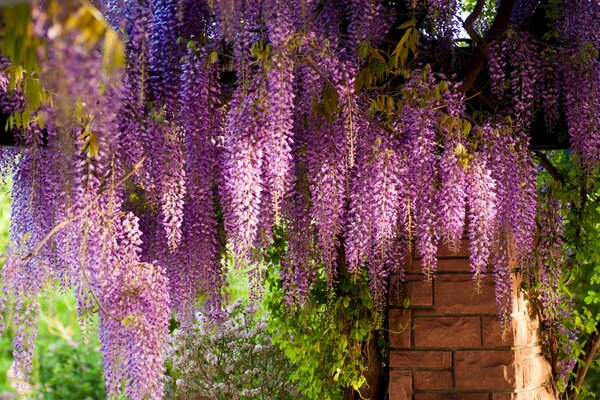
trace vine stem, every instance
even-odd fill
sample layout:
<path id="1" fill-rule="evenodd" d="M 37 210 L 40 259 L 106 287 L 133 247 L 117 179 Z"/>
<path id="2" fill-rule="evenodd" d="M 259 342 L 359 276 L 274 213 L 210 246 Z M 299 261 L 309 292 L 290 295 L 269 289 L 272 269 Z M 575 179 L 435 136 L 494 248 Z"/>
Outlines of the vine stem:
<path id="1" fill-rule="evenodd" d="M 75 221 L 88 211 L 94 204 L 95 200 L 99 199 L 106 189 L 104 188 L 99 191 L 92 201 L 77 214 L 69 218 L 62 221 L 53 227 L 50 231 L 37 245 L 34 249 L 21 260 L 22 264 L 26 264 L 27 263 L 40 252 L 44 245 L 57 233 L 71 223 Z M 116 187 L 120 186 L 132 176 L 142 165 L 146 158 L 144 155 L 132 168 L 128 173 L 123 176 L 120 180 L 116 182 Z"/>
<path id="2" fill-rule="evenodd" d="M 583 362 L 576 365 L 573 371 L 573 376 L 570 382 L 565 398 L 571 400 L 577 400 L 588 371 L 595 357 L 600 351 L 600 320 L 595 327 L 595 332 L 590 335 L 585 344 L 583 351 L 585 355 Z"/>
<path id="3" fill-rule="evenodd" d="M 482 37 L 476 31 L 473 26 L 474 22 L 478 19 L 482 12 L 486 1 L 484 0 L 478 0 L 474 7 L 473 11 L 468 16 L 463 23 L 463 27 L 470 37 L 476 44 L 481 45 L 483 41 Z"/>

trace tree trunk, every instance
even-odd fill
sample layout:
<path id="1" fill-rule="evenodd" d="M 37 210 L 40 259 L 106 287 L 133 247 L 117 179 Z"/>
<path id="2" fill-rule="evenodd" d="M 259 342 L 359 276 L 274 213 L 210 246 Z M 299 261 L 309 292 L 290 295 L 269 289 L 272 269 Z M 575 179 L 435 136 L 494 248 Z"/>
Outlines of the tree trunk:
<path id="1" fill-rule="evenodd" d="M 382 384 L 383 379 L 382 360 L 382 355 L 379 346 L 379 340 L 380 330 L 372 330 L 369 339 L 365 346 L 366 357 L 368 361 L 365 375 L 367 382 L 360 390 L 360 398 L 374 400 L 383 400 L 385 393 L 385 389 Z"/>

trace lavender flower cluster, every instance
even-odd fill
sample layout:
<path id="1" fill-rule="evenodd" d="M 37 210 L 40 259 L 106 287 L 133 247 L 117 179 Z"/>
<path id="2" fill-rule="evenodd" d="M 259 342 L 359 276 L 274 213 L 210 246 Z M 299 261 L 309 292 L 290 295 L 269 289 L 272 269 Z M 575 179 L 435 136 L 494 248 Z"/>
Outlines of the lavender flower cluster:
<path id="1" fill-rule="evenodd" d="M 566 118 L 571 148 L 580 158 L 580 164 L 589 174 L 600 165 L 599 92 L 600 63 L 597 56 L 600 46 L 600 38 L 597 29 L 590 29 L 600 17 L 600 6 L 597 2 L 588 0 L 569 0 L 556 5 L 559 17 L 554 21 L 554 27 L 558 35 L 558 47 L 542 47 L 531 34 L 519 30 L 519 26 L 514 26 L 506 36 L 488 46 L 488 64 L 493 91 L 498 97 L 506 99 L 510 105 L 505 112 L 515 116 L 516 127 L 526 132 L 532 121 L 534 108 L 538 105 L 542 104 L 548 128 L 553 129 L 559 115 L 561 105 Z"/>

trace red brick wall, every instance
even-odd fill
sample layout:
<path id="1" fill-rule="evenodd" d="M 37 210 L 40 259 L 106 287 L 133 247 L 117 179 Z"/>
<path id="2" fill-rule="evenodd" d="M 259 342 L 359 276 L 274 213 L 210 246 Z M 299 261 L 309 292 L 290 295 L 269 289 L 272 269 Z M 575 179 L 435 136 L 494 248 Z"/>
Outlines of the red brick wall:
<path id="1" fill-rule="evenodd" d="M 503 338 L 497 315 L 493 278 L 490 273 L 482 283 L 478 294 L 470 271 L 468 259 L 468 242 L 464 240 L 459 254 L 454 254 L 443 248 L 439 249 L 439 262 L 436 274 L 430 283 L 425 281 L 418 259 L 412 260 L 400 289 L 393 281 L 390 296 L 389 322 L 390 336 L 390 375 L 389 400 L 523 400 L 527 399 L 544 400 L 555 399 L 550 384 L 550 366 L 541 354 L 539 342 L 539 323 L 536 317 L 529 314 L 524 296 L 518 290 L 519 284 L 517 275 L 513 274 L 513 300 L 512 329 Z"/>

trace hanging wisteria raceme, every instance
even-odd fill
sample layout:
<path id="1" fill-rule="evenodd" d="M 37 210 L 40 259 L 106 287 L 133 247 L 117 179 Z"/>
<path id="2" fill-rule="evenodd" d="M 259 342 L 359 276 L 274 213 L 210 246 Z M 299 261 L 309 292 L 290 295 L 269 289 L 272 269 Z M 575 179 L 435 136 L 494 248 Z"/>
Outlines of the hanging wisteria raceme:
<path id="1" fill-rule="evenodd" d="M 80 316 L 98 309 L 100 313 L 100 329 L 109 393 L 113 396 L 120 394 L 124 370 L 128 398 L 162 398 L 161 378 L 163 373 L 162 346 L 168 326 L 168 292 L 163 274 L 159 267 L 149 267 L 140 262 L 137 223 L 129 222 L 122 228 L 122 177 L 132 172 L 122 169 L 120 138 L 116 115 L 121 98 L 119 91 L 113 89 L 109 77 L 103 75 L 100 53 L 94 52 L 90 55 L 82 43 L 71 36 L 64 40 L 51 39 L 48 46 L 51 51 L 42 73 L 49 83 L 48 88 L 56 97 L 51 108 L 40 110 L 40 118 L 48 120 L 43 131 L 33 124 L 24 132 L 30 132 L 14 177 L 13 230 L 15 248 L 11 250 L 10 265 L 14 265 L 14 279 L 3 279 L 14 284 L 10 291 L 29 290 L 19 297 L 17 320 L 24 329 L 17 336 L 16 371 L 20 380 L 30 367 L 31 345 L 36 332 L 27 321 L 33 321 L 37 292 L 56 278 L 60 278 L 63 285 L 74 288 L 78 298 Z M 117 318 L 113 324 L 105 322 Z M 142 340 L 138 332 L 145 332 Z"/>
<path id="2" fill-rule="evenodd" d="M 180 24 L 179 31 L 180 37 L 189 40 L 195 38 L 199 38 L 203 35 L 209 36 L 212 35 L 216 35 L 214 22 L 209 11 L 209 3 L 205 0 L 182 0 L 180 3 Z"/>
<path id="3" fill-rule="evenodd" d="M 493 244 L 494 225 L 497 215 L 495 185 L 485 159 L 475 159 L 470 162 L 466 179 L 466 193 L 468 208 L 468 221 L 470 245 L 470 262 L 472 271 L 476 280 L 479 281 L 486 272 Z"/>
<path id="4" fill-rule="evenodd" d="M 562 65 L 564 84 L 563 88 L 564 106 L 571 142 L 571 147 L 581 158 L 581 164 L 589 173 L 600 164 L 600 83 L 600 64 L 597 59 L 591 59 L 586 53 L 571 49 L 569 61 Z"/>
<path id="5" fill-rule="evenodd" d="M 294 186 L 294 192 L 283 210 L 289 225 L 288 232 L 288 252 L 282 260 L 282 266 L 281 275 L 286 296 L 286 302 L 290 305 L 305 304 L 310 297 L 311 284 L 316 272 L 313 262 L 315 227 L 311 218 L 310 195 L 310 187 L 306 170 L 305 156 L 301 154 L 297 174 L 298 178 Z"/>
<path id="6" fill-rule="evenodd" d="M 348 28 L 349 38 L 349 51 L 356 51 L 358 47 L 362 42 L 367 41 L 372 45 L 376 46 L 383 37 L 389 28 L 389 24 L 384 13 L 384 8 L 380 1 L 376 0 L 352 0 L 349 6 L 350 24 Z"/>
<path id="7" fill-rule="evenodd" d="M 442 96 L 449 117 L 441 119 L 441 126 L 444 150 L 439 160 L 441 187 L 437 195 L 437 200 L 440 205 L 439 215 L 440 233 L 441 240 L 453 251 L 458 251 L 465 226 L 467 172 L 469 164 L 469 156 L 466 146 L 466 137 L 463 125 L 460 121 L 464 114 L 464 100 L 462 95 L 456 87 L 449 87 Z M 467 130 L 471 125 L 465 124 Z"/>
<path id="8" fill-rule="evenodd" d="M 559 120 L 561 113 L 560 105 L 561 99 L 562 84 L 561 79 L 561 70 L 556 59 L 551 57 L 545 57 L 543 65 L 542 80 L 538 89 L 542 94 L 542 103 L 544 111 L 544 117 L 547 128 L 549 132 L 554 132 L 558 120 Z"/>
<path id="9" fill-rule="evenodd" d="M 582 167 L 589 173 L 600 164 L 600 135 L 598 109 L 600 65 L 596 55 L 600 47 L 600 35 L 597 29 L 590 29 L 600 17 L 600 6 L 597 2 L 588 0 L 570 0 L 557 6 L 561 13 L 554 23 L 561 45 L 558 49 L 547 49 L 544 53 L 538 46 L 538 41 L 529 33 L 517 30 L 509 31 L 507 37 L 491 43 L 488 47 L 488 65 L 493 93 L 500 98 L 505 95 L 512 106 L 510 111 L 513 115 L 517 130 L 527 132 L 534 116 L 536 104 L 542 102 L 548 127 L 551 131 L 560 114 L 559 101 L 563 103 L 562 111 L 566 118 L 572 151 L 579 155 Z M 524 14 L 532 7 L 531 2 L 523 1 L 522 8 L 516 7 L 513 15 L 516 20 L 518 11 Z M 505 93 L 505 88 L 510 88 L 509 93 Z"/>
<path id="10" fill-rule="evenodd" d="M 225 125 L 225 133 L 223 153 L 222 182 L 220 193 L 223 200 L 225 229 L 229 239 L 235 253 L 243 257 L 249 256 L 257 240 L 261 209 L 262 198 L 265 184 L 262 173 L 263 169 L 263 137 L 264 117 L 260 98 L 265 95 L 265 86 L 261 76 L 254 80 L 246 91 L 239 87 L 230 104 L 230 108 Z"/>
<path id="11" fill-rule="evenodd" d="M 523 132 L 527 132 L 532 120 L 534 104 L 536 100 L 535 90 L 540 78 L 541 70 L 541 62 L 539 52 L 536 48 L 533 38 L 526 33 L 520 32 L 516 32 L 507 40 L 508 45 L 504 52 L 510 55 L 508 63 L 511 71 L 511 88 L 512 94 L 511 98 L 514 103 L 514 117 L 517 129 Z"/>
<path id="12" fill-rule="evenodd" d="M 97 4 L 97 6 L 112 27 L 116 30 L 123 26 L 124 19 L 128 15 L 124 15 L 123 11 L 126 7 L 125 5 L 126 1 L 122 0 L 93 0 L 92 3 Z"/>
<path id="13" fill-rule="evenodd" d="M 429 12 L 432 17 L 436 34 L 443 41 L 442 46 L 446 47 L 442 49 L 447 51 L 449 42 L 455 37 L 457 27 L 454 20 L 456 11 L 458 7 L 458 2 L 455 0 L 429 0 Z"/>
<path id="14" fill-rule="evenodd" d="M 268 5 L 269 9 L 265 11 L 267 22 L 267 31 L 269 40 L 273 48 L 267 80 L 269 101 L 266 120 L 267 124 L 264 140 L 265 162 L 263 168 L 269 198 L 272 203 L 273 211 L 265 209 L 265 214 L 274 213 L 274 220 L 278 223 L 280 208 L 285 198 L 289 193 L 292 180 L 293 163 L 292 154 L 294 102 L 295 93 L 293 89 L 294 67 L 289 49 L 292 35 L 295 31 L 293 10 L 296 5 L 294 1 L 280 0 Z"/>
<path id="15" fill-rule="evenodd" d="M 491 92 L 499 98 L 503 96 L 506 76 L 505 70 L 506 68 L 506 53 L 505 42 L 501 41 L 494 41 L 488 45 L 488 58 L 487 62 L 490 79 Z"/>
<path id="16" fill-rule="evenodd" d="M 308 154 L 309 141 L 311 129 L 316 128 L 309 122 L 314 120 L 312 116 L 312 109 L 315 102 L 320 96 L 322 88 L 322 78 L 310 67 L 306 65 L 301 65 L 296 67 L 295 80 L 295 90 L 299 92 L 296 98 L 294 121 L 294 140 L 292 144 L 292 150 L 294 157 L 294 180 L 292 192 L 283 206 L 283 214 L 286 222 L 289 226 L 287 230 L 288 252 L 282 260 L 281 276 L 284 289 L 287 294 L 286 301 L 289 305 L 298 304 L 305 304 L 309 299 L 312 281 L 317 272 L 313 264 L 316 234 L 315 225 L 312 219 L 311 184 L 309 177 Z"/>
<path id="17" fill-rule="evenodd" d="M 205 300 L 205 307 L 210 315 L 217 314 L 222 311 L 222 289 L 224 282 L 224 274 L 220 266 L 216 216 L 215 191 L 218 180 L 217 171 L 220 150 L 216 145 L 223 116 L 218 108 L 220 91 L 218 76 L 218 63 L 208 65 L 208 55 L 205 50 L 197 50 L 191 47 L 183 64 L 181 103 L 182 116 L 185 133 L 186 173 L 186 188 L 187 194 L 184 207 L 183 238 L 183 259 L 179 260 L 178 271 L 180 282 L 185 282 L 184 286 L 175 287 L 171 273 L 171 297 L 182 313 L 187 316 L 184 320 L 189 320 L 198 288 L 202 290 Z"/>
<path id="18" fill-rule="evenodd" d="M 320 121 L 322 125 L 313 127 L 307 139 L 308 144 L 307 157 L 307 167 L 309 174 L 312 203 L 312 216 L 317 229 L 317 241 L 322 261 L 326 271 L 329 282 L 333 283 L 336 279 L 337 273 L 337 247 L 339 243 L 339 236 L 342 232 L 345 213 L 344 209 L 347 190 L 347 167 L 345 163 L 347 156 L 347 148 L 339 143 L 345 143 L 347 138 L 340 126 L 340 122 L 333 126 Z"/>
<path id="19" fill-rule="evenodd" d="M 176 112 L 179 102 L 180 75 L 179 58 L 181 54 L 177 41 L 179 34 L 180 23 L 178 17 L 179 2 L 175 0 L 156 0 L 151 3 L 153 18 L 149 63 L 149 98 L 159 110 L 164 107 L 167 115 L 171 116 Z"/>
<path id="20" fill-rule="evenodd" d="M 221 33 L 226 41 L 231 41 L 235 39 L 239 39 L 239 37 L 242 33 L 238 24 L 246 25 L 241 20 L 242 15 L 245 11 L 241 10 L 242 2 L 238 0 L 223 0 L 216 3 L 215 12 L 221 28 Z M 255 4 L 260 4 L 260 1 L 254 1 Z M 252 8 L 251 4 L 248 8 Z M 248 17 L 247 13 L 244 17 Z M 249 19 L 243 18 L 247 21 Z"/>
<path id="21" fill-rule="evenodd" d="M 141 233 L 138 228 L 136 217 L 129 213 L 122 218 L 116 217 L 109 230 L 102 226 L 95 239 L 104 242 L 102 254 L 94 254 L 96 261 L 90 265 L 90 272 L 97 278 L 92 281 L 92 287 L 96 292 L 98 305 L 101 309 L 100 320 L 100 336 L 105 363 L 107 390 L 108 396 L 118 396 L 122 391 L 123 380 L 128 399 L 160 399 L 163 395 L 162 379 L 164 371 L 164 355 L 169 321 L 169 306 L 168 283 L 163 270 L 158 265 L 140 262 Z M 106 272 L 106 264 L 113 266 L 110 274 Z"/>
<path id="22" fill-rule="evenodd" d="M 15 372 L 21 382 L 26 377 L 31 367 L 32 346 L 35 335 L 36 297 L 43 288 L 57 278 L 70 281 L 79 281 L 70 277 L 69 268 L 77 262 L 76 253 L 70 253 L 65 243 L 68 232 L 53 236 L 48 236 L 53 227 L 67 217 L 66 209 L 72 203 L 69 185 L 77 180 L 63 171 L 71 169 L 70 158 L 75 151 L 94 151 L 100 140 L 97 136 L 91 137 L 92 122 L 86 114 L 85 105 L 90 104 L 94 111 L 103 110 L 106 104 L 96 104 L 99 87 L 93 88 L 94 83 L 99 83 L 93 69 L 100 57 L 85 57 L 84 50 L 79 44 L 69 41 L 65 43 L 58 42 L 47 63 L 44 73 L 46 78 L 54 77 L 53 81 L 57 86 L 50 89 L 65 96 L 55 103 L 56 109 L 46 113 L 52 120 L 43 132 L 36 123 L 30 125 L 21 136 L 23 147 L 13 175 L 14 186 L 11 225 L 11 244 L 4 279 L 7 291 L 16 295 L 17 300 L 15 317 L 19 327 L 15 341 Z M 74 107 L 78 105 L 79 109 L 78 121 L 66 116 L 61 107 Z M 78 139 L 78 144 L 59 148 L 58 141 L 73 141 L 74 137 Z M 97 122 L 106 122 L 109 128 L 111 124 L 99 113 Z M 61 71 L 66 65 L 71 73 L 66 76 Z M 78 82 L 72 85 L 63 85 L 65 81 Z M 74 131 L 78 123 L 83 125 L 79 131 Z M 85 149 L 83 145 L 83 136 L 87 140 Z M 69 260 L 71 265 L 65 265 L 65 260 Z M 55 249 L 61 252 L 56 256 Z"/>
<path id="23" fill-rule="evenodd" d="M 182 235 L 183 212 L 186 188 L 185 183 L 184 157 L 180 140 L 177 136 L 169 132 L 167 125 L 159 123 L 157 130 L 164 140 L 162 148 L 163 152 L 161 162 L 161 168 L 164 173 L 160 182 L 161 188 L 161 197 L 160 201 L 161 207 L 161 223 L 165 230 L 166 244 L 171 251 L 175 252 L 180 244 Z M 163 126 L 166 132 L 161 132 Z"/>
<path id="24" fill-rule="evenodd" d="M 443 228 L 441 232 L 441 239 L 448 247 L 454 251 L 458 251 L 465 226 L 465 210 L 467 199 L 466 191 L 467 189 L 467 164 L 463 158 L 466 154 L 466 150 L 463 144 L 459 141 L 451 139 L 445 143 L 445 150 L 440 159 L 441 188 L 438 194 L 438 201 L 441 207 L 439 211 L 439 223 Z"/>
<path id="25" fill-rule="evenodd" d="M 391 261 L 387 258 L 391 251 L 391 245 L 397 233 L 397 226 L 401 204 L 399 200 L 401 192 L 400 187 L 399 158 L 392 134 L 378 131 L 375 127 L 368 127 L 363 131 L 371 134 L 364 135 L 358 143 L 356 166 L 350 189 L 350 202 L 345 243 L 345 253 L 348 264 L 348 271 L 357 276 L 364 264 L 368 265 L 371 293 L 374 304 L 379 311 L 385 307 L 389 271 L 387 267 Z"/>
<path id="26" fill-rule="evenodd" d="M 561 352 L 561 361 L 558 366 L 558 372 L 561 380 L 572 370 L 576 362 L 573 352 L 573 347 L 577 339 L 577 333 L 574 329 L 566 327 L 562 322 L 573 310 L 572 301 L 556 290 L 561 284 L 561 267 L 565 262 L 563 231 L 564 220 L 560 212 L 560 203 L 554 199 L 548 198 L 548 202 L 540 205 L 538 214 L 540 230 L 539 241 L 534 259 L 534 272 L 539 273 L 540 289 L 540 296 L 542 304 L 544 331 L 546 335 L 544 339 L 546 347 L 549 351 Z"/>
<path id="27" fill-rule="evenodd" d="M 143 132 L 146 128 L 144 124 L 146 112 L 145 106 L 147 87 L 149 45 L 152 22 L 152 14 L 147 0 L 135 0 L 128 3 L 126 28 L 127 38 L 125 45 L 125 51 L 127 66 L 123 84 L 124 90 L 123 101 L 119 119 L 119 130 L 121 134 L 120 142 L 123 149 L 122 154 L 124 158 L 122 162 L 126 168 L 132 168 L 144 155 Z M 143 176 L 141 181 L 147 184 L 149 177 Z"/>
<path id="28" fill-rule="evenodd" d="M 510 125 L 488 123 L 483 126 L 482 133 L 483 152 L 496 187 L 496 220 L 494 224 L 493 241 L 495 250 L 492 254 L 492 263 L 495 273 L 497 298 L 501 312 L 501 321 L 506 329 L 510 321 L 510 314 L 512 309 L 510 289 L 511 282 L 510 271 L 526 262 L 534 248 L 536 227 L 536 206 L 537 202 L 535 186 L 535 168 L 529 155 L 518 150 L 527 148 L 526 138 L 522 136 L 512 136 L 506 135 L 507 130 L 513 131 Z"/>
<path id="29" fill-rule="evenodd" d="M 11 220 L 20 222 L 11 224 L 10 235 L 11 244 L 2 273 L 3 286 L 2 307 L 6 307 L 10 295 L 15 297 L 14 323 L 17 328 L 14 343 L 14 370 L 18 385 L 17 390 L 21 392 L 26 391 L 26 383 L 31 372 L 33 351 L 37 328 L 37 316 L 39 312 L 39 304 L 37 298 L 42 289 L 54 279 L 52 258 L 50 244 L 46 243 L 33 257 L 32 253 L 37 245 L 44 239 L 54 224 L 52 213 L 48 212 L 45 205 L 49 199 L 38 195 L 44 192 L 44 174 L 51 173 L 52 164 L 51 155 L 41 151 L 36 145 L 36 149 L 24 154 L 15 167 L 13 181 Z"/>
<path id="30" fill-rule="evenodd" d="M 514 31 L 502 43 L 495 42 L 489 46 L 490 57 L 488 61 L 493 90 L 497 96 L 509 95 L 512 104 L 512 113 L 518 130 L 527 131 L 532 121 L 535 103 L 539 100 L 537 94 L 537 87 L 541 78 L 543 62 L 542 56 L 536 46 L 533 37 L 525 32 Z M 509 77 L 510 90 L 506 93 L 506 78 Z"/>
<path id="31" fill-rule="evenodd" d="M 405 86 L 405 103 L 401 111 L 400 120 L 400 130 L 403 138 L 401 151 L 404 155 L 407 167 L 406 174 L 401 185 L 406 188 L 412 206 L 410 211 L 414 216 L 414 237 L 416 249 L 422 259 L 423 271 L 429 278 L 437 266 L 437 248 L 439 237 L 437 224 L 438 212 L 436 205 L 436 188 L 429 183 L 436 179 L 439 168 L 436 147 L 437 125 L 435 108 L 439 105 L 432 96 L 432 90 L 436 83 L 435 78 L 429 71 L 422 71 L 416 70 Z"/>

